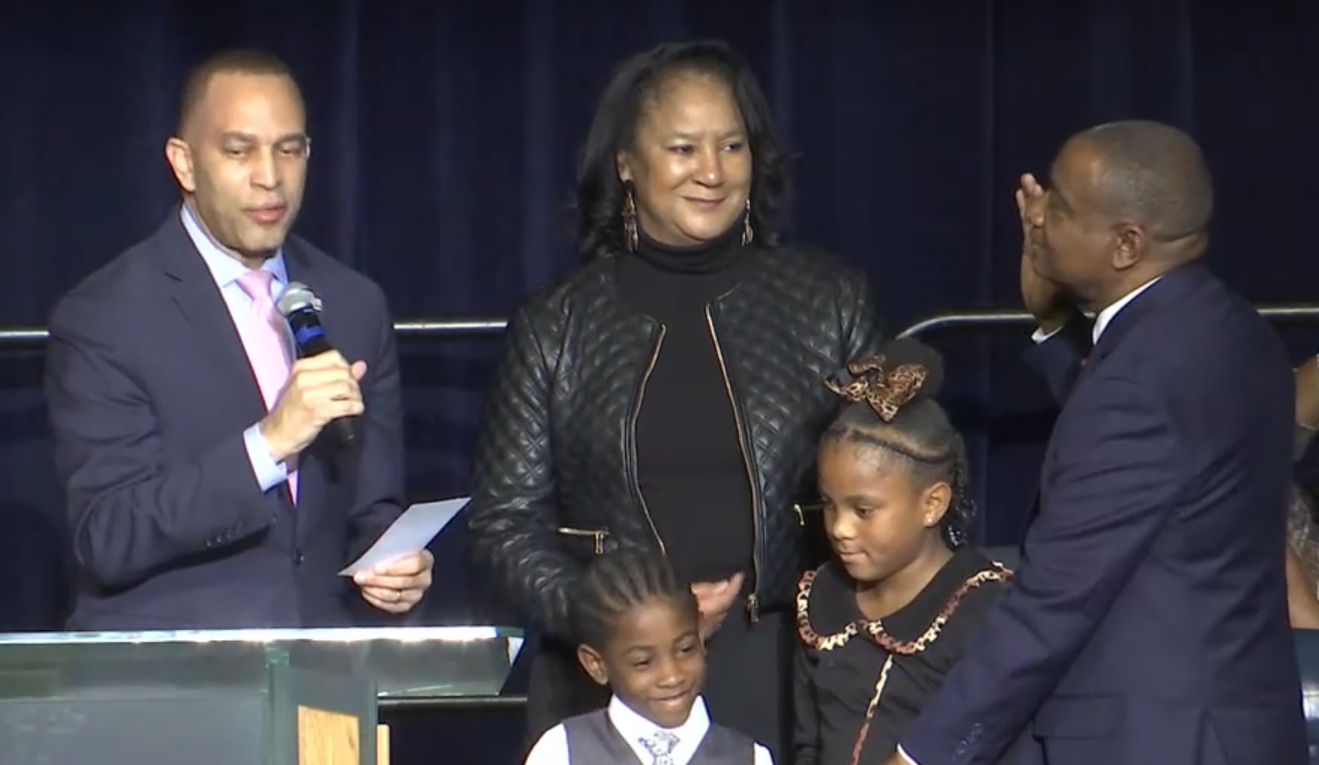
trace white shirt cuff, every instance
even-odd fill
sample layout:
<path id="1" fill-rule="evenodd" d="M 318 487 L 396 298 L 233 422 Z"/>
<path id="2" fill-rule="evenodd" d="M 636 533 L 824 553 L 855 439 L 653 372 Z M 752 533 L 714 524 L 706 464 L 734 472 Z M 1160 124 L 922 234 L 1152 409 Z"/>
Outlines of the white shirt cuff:
<path id="1" fill-rule="evenodd" d="M 253 425 L 243 432 L 243 438 L 250 464 L 254 475 L 262 491 L 265 492 L 285 482 L 288 478 L 287 465 L 281 462 L 276 462 L 270 454 L 268 446 L 257 425 Z"/>
<path id="2" fill-rule="evenodd" d="M 1033 333 L 1031 337 L 1032 341 L 1036 344 L 1042 343 L 1050 339 L 1059 333 L 1063 329 L 1060 327 L 1050 332 L 1046 333 L 1042 328 L 1037 328 Z"/>
<path id="3" fill-rule="evenodd" d="M 919 765 L 903 748 L 900 744 L 897 748 L 897 752 L 902 759 L 906 761 L 910 765 Z"/>

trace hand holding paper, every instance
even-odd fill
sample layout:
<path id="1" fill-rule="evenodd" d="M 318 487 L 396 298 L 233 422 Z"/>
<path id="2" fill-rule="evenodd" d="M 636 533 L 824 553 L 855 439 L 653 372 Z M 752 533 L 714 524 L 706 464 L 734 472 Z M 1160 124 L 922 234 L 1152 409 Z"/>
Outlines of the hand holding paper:
<path id="1" fill-rule="evenodd" d="M 468 503 L 469 498 L 462 498 L 411 505 L 358 560 L 343 569 L 339 574 L 353 577 L 365 600 L 380 609 L 392 613 L 405 613 L 415 606 L 431 584 L 434 559 L 426 547 Z"/>
<path id="2" fill-rule="evenodd" d="M 418 603 L 432 583 L 433 555 L 424 549 L 419 552 L 379 564 L 369 571 L 358 571 L 354 576 L 354 582 L 358 585 L 364 599 L 373 606 L 390 613 L 406 613 Z"/>

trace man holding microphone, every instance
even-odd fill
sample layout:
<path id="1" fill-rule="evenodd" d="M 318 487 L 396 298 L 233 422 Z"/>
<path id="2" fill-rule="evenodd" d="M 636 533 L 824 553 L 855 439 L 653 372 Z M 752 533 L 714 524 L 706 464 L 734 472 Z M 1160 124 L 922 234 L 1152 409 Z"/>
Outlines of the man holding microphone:
<path id="1" fill-rule="evenodd" d="M 301 93 L 285 65 L 269 54 L 241 50 L 217 55 L 194 70 L 185 86 L 176 133 L 165 152 L 184 199 L 152 236 L 123 253 L 64 296 L 52 317 L 46 389 L 78 573 L 70 630 L 113 630 L 344 626 L 413 609 L 430 584 L 433 559 L 425 549 L 346 581 L 337 572 L 363 552 L 399 515 L 403 505 L 401 396 L 395 339 L 384 295 L 375 284 L 288 232 L 301 205 L 310 148 Z M 294 361 L 289 332 L 273 303 L 292 280 L 307 284 L 315 292 L 326 337 L 337 349 Z M 348 418 L 351 438 L 336 423 Z"/>

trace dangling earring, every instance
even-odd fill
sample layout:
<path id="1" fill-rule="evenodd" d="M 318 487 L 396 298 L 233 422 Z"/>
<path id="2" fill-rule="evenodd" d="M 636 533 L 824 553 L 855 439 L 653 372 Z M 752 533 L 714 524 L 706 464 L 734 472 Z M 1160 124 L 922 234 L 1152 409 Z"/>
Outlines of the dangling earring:
<path id="1" fill-rule="evenodd" d="M 742 246 L 749 246 L 754 240 L 754 231 L 751 220 L 751 201 L 748 196 L 745 207 L 743 233 L 742 231 L 741 242 Z"/>
<path id="2" fill-rule="evenodd" d="M 629 181 L 626 185 L 626 193 L 622 213 L 622 220 L 624 232 L 624 241 L 628 251 L 633 253 L 637 251 L 639 238 L 637 220 L 637 209 L 632 189 L 632 185 Z"/>

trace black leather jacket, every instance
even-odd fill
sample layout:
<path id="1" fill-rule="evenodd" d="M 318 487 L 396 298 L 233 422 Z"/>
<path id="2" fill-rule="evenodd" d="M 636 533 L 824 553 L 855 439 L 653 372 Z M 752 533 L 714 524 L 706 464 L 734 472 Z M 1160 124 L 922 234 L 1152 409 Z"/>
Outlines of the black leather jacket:
<path id="1" fill-rule="evenodd" d="M 625 303 L 616 284 L 616 260 L 607 258 L 589 263 L 532 296 L 511 320 L 503 357 L 491 388 L 475 456 L 474 487 L 468 515 L 476 566 L 495 576 L 496 586 L 518 611 L 552 634 L 570 637 L 569 606 L 573 584 L 590 557 L 618 545 L 660 545 L 637 484 L 634 427 L 664 328 Z M 707 312 L 730 391 L 751 478 L 755 508 L 754 572 L 746 604 L 753 620 L 761 608 L 786 608 L 802 564 L 802 522 L 794 503 L 812 498 L 817 439 L 839 404 L 821 380 L 879 344 L 880 329 L 866 277 L 827 254 L 800 246 L 755 251 L 756 264 L 738 286 L 708 306 Z"/>

